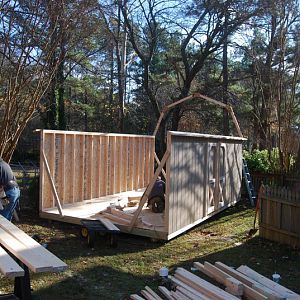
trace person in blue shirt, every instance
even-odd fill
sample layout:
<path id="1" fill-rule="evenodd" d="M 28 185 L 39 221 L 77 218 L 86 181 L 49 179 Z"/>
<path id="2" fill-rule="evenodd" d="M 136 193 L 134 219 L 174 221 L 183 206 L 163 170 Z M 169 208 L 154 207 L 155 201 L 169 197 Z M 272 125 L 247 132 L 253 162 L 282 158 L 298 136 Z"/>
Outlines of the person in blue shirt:
<path id="1" fill-rule="evenodd" d="M 20 195 L 20 190 L 16 181 L 16 179 L 9 164 L 7 163 L 0 157 L 0 187 L 4 190 L 8 203 L 4 205 L 2 210 L 0 210 L 0 214 L 10 221 L 11 221 L 13 214 L 14 211 L 18 203 Z"/>

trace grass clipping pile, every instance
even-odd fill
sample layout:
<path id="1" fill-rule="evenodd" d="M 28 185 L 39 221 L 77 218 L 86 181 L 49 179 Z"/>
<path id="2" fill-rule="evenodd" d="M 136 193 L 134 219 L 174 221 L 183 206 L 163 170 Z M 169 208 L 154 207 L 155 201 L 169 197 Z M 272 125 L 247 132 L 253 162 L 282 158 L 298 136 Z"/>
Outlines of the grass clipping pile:
<path id="1" fill-rule="evenodd" d="M 129 297 L 134 300 L 161 300 L 165 299 L 172 300 L 220 300 L 224 299 L 229 300 L 241 299 L 252 300 L 285 300 L 300 300 L 300 295 L 269 279 L 263 276 L 245 265 L 242 265 L 236 270 L 221 262 L 216 262 L 215 265 L 208 262 L 202 264 L 198 262 L 194 262 L 194 268 L 204 273 L 204 274 L 218 282 L 218 284 L 224 286 L 225 290 L 205 280 L 183 268 L 177 268 L 173 276 L 167 276 L 172 285 L 169 289 L 164 286 L 159 286 L 158 289 L 163 296 L 160 296 L 147 286 L 140 292 L 142 296 L 134 294 Z"/>

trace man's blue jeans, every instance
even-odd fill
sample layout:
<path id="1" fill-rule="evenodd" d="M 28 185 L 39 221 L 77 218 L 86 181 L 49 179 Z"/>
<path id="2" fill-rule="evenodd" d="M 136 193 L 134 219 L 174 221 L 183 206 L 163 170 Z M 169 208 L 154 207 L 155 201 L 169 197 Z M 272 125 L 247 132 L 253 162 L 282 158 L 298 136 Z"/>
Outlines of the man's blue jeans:
<path id="1" fill-rule="evenodd" d="M 9 203 L 5 206 L 3 210 L 0 210 L 0 214 L 10 221 L 11 221 L 13 214 L 14 211 L 18 203 L 18 202 L 20 195 L 20 191 L 19 187 L 11 187 L 13 188 L 5 189 L 4 190 L 6 195 L 9 201 Z"/>

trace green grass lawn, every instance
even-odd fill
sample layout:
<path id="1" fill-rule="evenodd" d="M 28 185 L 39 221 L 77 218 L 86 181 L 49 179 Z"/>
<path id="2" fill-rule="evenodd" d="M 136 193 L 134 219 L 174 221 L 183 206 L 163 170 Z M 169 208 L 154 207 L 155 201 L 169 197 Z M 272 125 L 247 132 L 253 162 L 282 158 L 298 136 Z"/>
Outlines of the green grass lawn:
<path id="1" fill-rule="evenodd" d="M 102 237 L 97 238 L 94 250 L 87 247 L 87 241 L 81 238 L 79 227 L 73 225 L 56 222 L 49 223 L 48 221 L 40 219 L 28 208 L 23 209 L 20 221 L 17 225 L 30 235 L 37 234 L 42 238 L 42 243 L 46 243 L 49 249 L 68 264 L 68 270 L 62 273 L 31 274 L 31 281 L 34 299 L 53 299 L 57 300 L 72 299 L 127 299 L 131 293 L 138 293 L 146 284 L 156 290 L 160 282 L 157 271 L 164 266 L 168 267 L 171 274 L 179 266 L 191 270 L 194 261 L 207 262 L 221 261 L 230 266 L 237 267 L 244 264 L 270 278 L 275 271 L 283 277 L 280 283 L 300 294 L 300 252 L 287 246 L 281 245 L 260 239 L 257 234 L 249 239 L 248 234 L 253 225 L 254 211 L 242 202 L 235 207 L 229 209 L 192 230 L 168 242 L 152 242 L 147 238 L 122 234 L 119 237 L 118 248 L 110 248 L 108 242 Z M 13 287 L 13 281 L 2 278 L 0 288 L 1 292 L 10 292 Z"/>

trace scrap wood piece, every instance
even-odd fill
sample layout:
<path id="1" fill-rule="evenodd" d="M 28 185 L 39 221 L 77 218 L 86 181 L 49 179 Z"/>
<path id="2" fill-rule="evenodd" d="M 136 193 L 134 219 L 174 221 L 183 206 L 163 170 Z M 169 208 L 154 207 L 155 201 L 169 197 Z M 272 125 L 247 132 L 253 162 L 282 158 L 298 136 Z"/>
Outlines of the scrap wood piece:
<path id="1" fill-rule="evenodd" d="M 130 294 L 130 299 L 135 300 L 144 300 L 146 299 L 136 294 L 132 294 L 131 296 Z"/>
<path id="2" fill-rule="evenodd" d="M 157 168 L 152 178 L 142 196 L 138 207 L 134 215 L 130 224 L 130 230 L 132 230 L 136 222 L 138 217 L 141 212 L 143 207 L 145 204 L 154 185 L 156 181 L 156 180 L 160 173 L 163 167 L 166 163 L 170 155 L 170 151 L 167 150 L 164 155 L 160 164 Z"/>
<path id="3" fill-rule="evenodd" d="M 234 300 L 239 299 L 216 286 L 201 278 L 188 271 L 183 268 L 177 268 L 175 272 L 175 276 L 187 284 L 200 291 L 206 295 L 207 296 L 212 298 L 213 299 L 217 299 L 224 300 L 222 299 Z"/>
<path id="4" fill-rule="evenodd" d="M 116 226 L 109 220 L 104 218 L 98 217 L 100 218 L 96 218 L 109 230 L 114 231 L 120 231 L 120 229 Z"/>
<path id="5" fill-rule="evenodd" d="M 113 215 L 109 213 L 101 212 L 101 215 L 110 220 L 114 222 L 119 223 L 125 225 L 129 225 L 130 223 L 130 221 L 126 219 Z"/>
<path id="6" fill-rule="evenodd" d="M 165 287 L 163 286 L 159 286 L 158 288 L 161 293 L 169 300 L 174 300 L 173 296 L 172 296 L 170 291 Z"/>
<path id="7" fill-rule="evenodd" d="M 149 286 L 145 286 L 145 290 L 149 292 L 156 300 L 163 300 L 160 296 L 155 293 Z"/>
<path id="8" fill-rule="evenodd" d="M 5 276 L 11 278 L 24 276 L 24 271 L 8 253 L 0 246 L 0 272 Z"/>
<path id="9" fill-rule="evenodd" d="M 241 265 L 237 270 L 238 271 L 252 279 L 269 288 L 279 293 L 288 297 L 288 299 L 296 300 L 300 300 L 300 295 L 285 287 L 262 275 L 245 265 Z"/>
<path id="10" fill-rule="evenodd" d="M 152 296 L 149 292 L 145 290 L 141 290 L 141 294 L 148 300 L 156 300 L 156 298 Z"/>
<path id="11" fill-rule="evenodd" d="M 192 299 L 199 300 L 210 300 L 210 298 L 209 298 L 202 293 L 190 286 L 176 278 L 170 275 L 170 276 L 167 277 L 176 285 L 176 289 L 182 288 L 183 289 L 187 290 L 190 294 L 194 295 L 194 298 Z"/>
<path id="12" fill-rule="evenodd" d="M 215 264 L 216 266 L 240 281 L 246 285 L 259 293 L 260 295 L 258 299 L 264 299 L 260 296 L 264 295 L 263 296 L 267 297 L 267 299 L 278 300 L 283 300 L 287 298 L 275 292 L 269 288 L 263 285 L 234 269 L 229 267 L 226 265 L 220 262 L 216 262 Z M 251 292 L 252 294 L 252 290 L 247 289 L 246 288 L 245 293 Z M 245 285 L 244 288 L 245 290 Z"/>
<path id="13" fill-rule="evenodd" d="M 236 296 L 241 296 L 243 293 L 244 288 L 243 287 L 243 283 L 232 277 L 228 274 L 206 261 L 205 261 L 203 266 L 201 263 L 197 262 L 194 263 L 194 267 L 201 271 L 210 277 L 214 279 L 223 285 L 229 290 L 226 290 L 226 291 Z"/>
<path id="14" fill-rule="evenodd" d="M 2 216 L 0 214 L 0 229 L 7 233 L 9 238 L 10 243 L 7 248 L 4 242 L 3 244 L 8 250 L 18 258 L 19 258 L 15 253 L 16 251 L 20 252 L 22 248 L 27 254 L 28 250 L 32 252 L 32 255 L 30 255 L 30 259 L 33 255 L 34 258 L 32 262 L 35 266 L 35 259 L 38 265 L 39 261 L 41 266 L 47 266 L 46 270 L 51 266 L 51 271 L 58 272 L 63 271 L 67 268 L 67 264 L 66 264 L 60 259 L 41 245 L 12 223 Z M 39 270 L 42 272 L 43 267 Z M 26 263 L 20 259 L 25 265 Z M 22 245 L 20 247 L 19 243 Z"/>
<path id="15" fill-rule="evenodd" d="M 107 209 L 109 213 L 110 213 L 123 219 L 125 219 L 131 221 L 133 217 L 133 215 L 132 214 L 128 214 L 118 209 L 112 207 L 108 207 Z"/>

